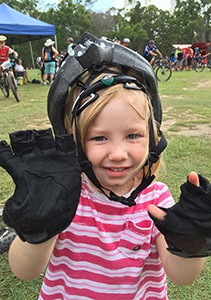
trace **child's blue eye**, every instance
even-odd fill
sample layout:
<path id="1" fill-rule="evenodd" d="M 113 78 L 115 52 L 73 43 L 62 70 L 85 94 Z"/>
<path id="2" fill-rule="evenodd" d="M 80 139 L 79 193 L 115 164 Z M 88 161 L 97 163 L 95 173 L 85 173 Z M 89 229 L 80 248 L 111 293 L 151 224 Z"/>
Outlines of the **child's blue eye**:
<path id="1" fill-rule="evenodd" d="M 126 137 L 129 139 L 136 139 L 140 137 L 140 134 L 130 134 Z"/>

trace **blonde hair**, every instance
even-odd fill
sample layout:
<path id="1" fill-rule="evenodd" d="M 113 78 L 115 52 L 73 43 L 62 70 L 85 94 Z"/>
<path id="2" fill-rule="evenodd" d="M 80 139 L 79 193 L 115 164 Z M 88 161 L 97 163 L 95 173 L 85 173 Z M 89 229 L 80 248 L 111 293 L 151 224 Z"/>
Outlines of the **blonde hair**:
<path id="1" fill-rule="evenodd" d="M 142 119 L 146 119 L 146 124 L 148 136 L 147 137 L 147 149 L 149 149 L 148 144 L 149 146 L 149 118 L 151 118 L 152 122 L 150 122 L 152 124 L 156 143 L 157 144 L 159 140 L 158 131 L 155 120 L 152 106 L 149 97 L 144 93 L 139 90 L 129 89 L 124 88 L 122 84 L 118 84 L 109 87 L 102 90 L 97 91 L 99 97 L 93 102 L 86 107 L 80 114 L 77 118 L 76 122 L 78 131 L 82 146 L 84 149 L 85 140 L 89 127 L 100 112 L 106 105 L 108 103 L 117 96 L 120 97 L 128 103 L 139 115 Z M 75 138 L 75 126 L 74 121 L 72 125 L 72 115 L 71 110 L 74 102 L 81 91 L 81 87 L 75 85 L 70 91 L 67 97 L 65 105 L 65 111 L 64 122 L 66 129 L 68 133 L 73 133 Z M 135 99 L 140 99 L 141 93 L 145 102 L 145 109 L 147 115 L 143 116 L 143 112 L 138 111 L 134 104 L 129 99 L 128 95 L 133 95 Z M 140 164 L 138 169 L 142 168 L 142 171 L 138 174 L 138 178 L 142 179 L 143 173 L 143 167 L 149 154 L 147 150 L 146 156 Z M 127 75 L 137 78 L 141 82 L 145 83 L 138 73 L 132 70 L 127 72 Z M 152 165 L 151 172 L 153 174 L 157 173 L 160 161 L 159 158 L 158 162 Z M 94 79 L 91 84 L 99 80 L 109 73 L 102 73 Z M 108 68 L 114 71 L 114 76 L 116 71 L 117 72 L 121 73 L 121 69 L 116 67 L 114 68 L 113 66 Z M 86 80 L 90 75 L 90 73 L 84 75 L 83 82 L 86 82 Z M 149 168 L 146 165 L 144 168 L 144 172 L 147 173 Z M 82 100 L 82 104 L 86 102 L 88 98 Z"/>

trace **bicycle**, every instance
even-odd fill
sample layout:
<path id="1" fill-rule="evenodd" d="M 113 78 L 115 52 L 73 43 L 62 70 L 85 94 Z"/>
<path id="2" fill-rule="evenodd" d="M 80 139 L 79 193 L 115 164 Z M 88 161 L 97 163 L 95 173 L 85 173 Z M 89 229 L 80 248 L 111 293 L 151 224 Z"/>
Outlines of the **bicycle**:
<path id="1" fill-rule="evenodd" d="M 155 73 L 158 80 L 162 82 L 162 81 L 166 81 L 169 80 L 172 75 L 172 71 L 167 58 L 162 58 L 162 57 L 156 60 L 155 61 L 155 65 L 153 67 Z"/>
<path id="2" fill-rule="evenodd" d="M 188 63 L 186 57 L 185 60 L 184 58 L 180 67 L 180 72 L 184 70 L 185 68 L 187 71 L 188 67 Z"/>
<path id="3" fill-rule="evenodd" d="M 0 208 L 0 254 L 2 254 L 8 251 L 12 242 L 17 235 L 14 230 L 8 227 L 4 224 L 2 220 L 3 208 Z"/>
<path id="4" fill-rule="evenodd" d="M 206 63 L 204 61 L 203 56 L 201 59 L 200 57 L 198 61 L 196 60 L 193 61 L 192 68 L 194 70 L 197 72 L 201 72 L 205 69 L 206 65 Z"/>
<path id="5" fill-rule="evenodd" d="M 20 102 L 20 98 L 17 86 L 15 77 L 12 69 L 10 60 L 7 60 L 1 64 L 2 70 L 2 74 L 0 78 L 0 88 L 5 97 L 8 98 L 9 96 L 9 88 L 11 89 L 15 98 L 17 102 Z"/>

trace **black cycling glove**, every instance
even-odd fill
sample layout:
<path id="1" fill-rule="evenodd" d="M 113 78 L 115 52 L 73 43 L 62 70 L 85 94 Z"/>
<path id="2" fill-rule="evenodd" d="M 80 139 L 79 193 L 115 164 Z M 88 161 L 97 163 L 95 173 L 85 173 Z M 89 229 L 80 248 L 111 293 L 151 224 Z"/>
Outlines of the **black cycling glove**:
<path id="1" fill-rule="evenodd" d="M 34 244 L 40 243 L 46 241 L 62 231 L 70 224 L 75 214 L 79 200 L 81 189 L 81 171 L 76 156 L 75 145 L 72 135 L 66 135 L 53 137 L 51 129 L 37 131 L 33 130 L 21 131 L 10 133 L 11 147 L 4 141 L 0 141 L 0 164 L 11 176 L 16 186 L 14 195 L 8 199 L 5 205 L 3 213 L 3 219 L 6 224 L 14 229 L 22 240 Z"/>
<path id="2" fill-rule="evenodd" d="M 202 257 L 211 255 L 211 184 L 207 179 L 199 175 L 200 186 L 198 187 L 192 184 L 187 180 L 187 182 L 181 186 L 181 193 L 179 202 L 167 209 L 159 207 L 161 209 L 167 212 L 165 219 L 163 222 L 149 214 L 152 219 L 159 230 L 164 236 L 167 242 L 169 248 L 167 249 L 173 254 L 184 257 Z"/>

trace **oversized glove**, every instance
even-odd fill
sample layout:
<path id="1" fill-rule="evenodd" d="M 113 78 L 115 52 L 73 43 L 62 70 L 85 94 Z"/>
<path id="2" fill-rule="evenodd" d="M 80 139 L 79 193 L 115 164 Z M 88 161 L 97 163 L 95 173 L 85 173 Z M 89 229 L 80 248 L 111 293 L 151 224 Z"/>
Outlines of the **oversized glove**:
<path id="1" fill-rule="evenodd" d="M 0 164 L 11 176 L 16 186 L 15 191 L 13 196 L 7 200 L 3 212 L 3 219 L 6 224 L 14 229 L 22 240 L 33 244 L 37 244 L 46 241 L 62 231 L 70 224 L 75 214 L 79 200 L 81 189 L 81 171 L 76 157 L 75 146 L 72 135 L 56 136 L 54 140 L 51 129 L 37 131 L 33 130 L 21 131 L 10 133 L 11 147 L 4 141 L 0 141 Z"/>
<path id="2" fill-rule="evenodd" d="M 196 186 L 188 181 L 181 186 L 181 194 L 179 202 L 170 208 L 165 209 L 165 208 L 158 207 L 167 213 L 164 221 L 161 221 L 149 214 L 152 219 L 159 230 L 164 236 L 168 245 L 168 251 L 176 255 L 183 257 L 202 257 L 211 255 L 211 184 L 207 179 L 199 175 L 200 186 Z"/>

